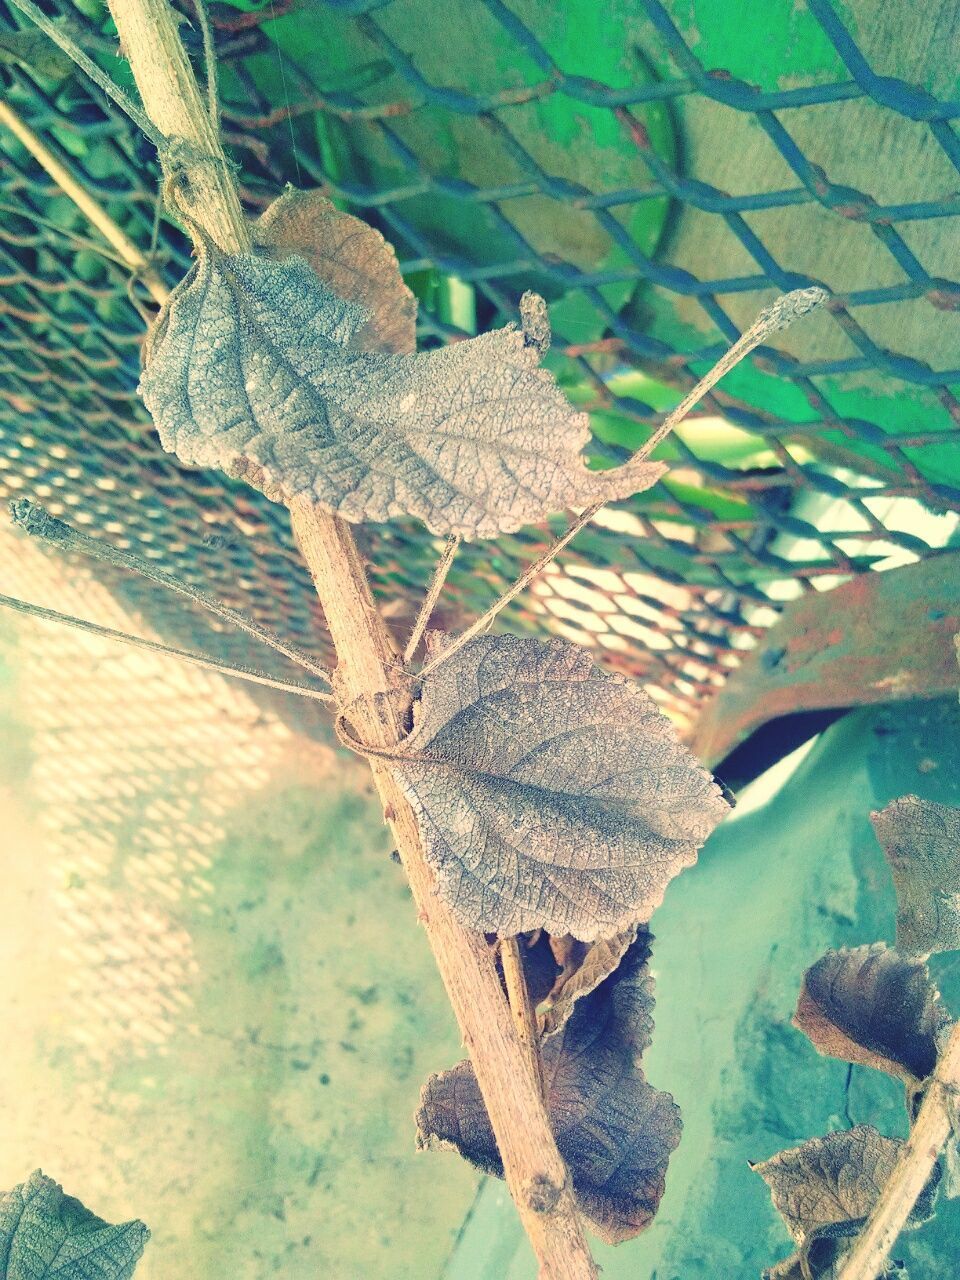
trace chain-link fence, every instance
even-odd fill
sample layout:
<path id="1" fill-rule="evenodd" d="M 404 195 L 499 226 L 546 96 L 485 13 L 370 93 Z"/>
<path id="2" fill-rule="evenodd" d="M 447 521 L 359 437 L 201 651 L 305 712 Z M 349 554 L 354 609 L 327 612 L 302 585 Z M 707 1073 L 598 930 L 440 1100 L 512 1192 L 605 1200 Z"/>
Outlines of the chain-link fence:
<path id="1" fill-rule="evenodd" d="M 960 212 L 960 88 L 943 50 L 960 39 L 960 15 L 948 4 L 927 15 L 866 0 L 771 2 L 757 31 L 724 0 L 459 0 L 441 5 L 405 0 L 274 0 L 260 8 L 212 5 L 225 136 L 251 212 L 265 206 L 288 180 L 326 192 L 385 231 L 420 302 L 421 339 L 428 344 L 503 322 L 528 286 L 547 295 L 556 332 L 552 368 L 573 400 L 591 411 L 600 463 L 628 457 L 693 381 L 776 292 L 818 283 L 832 292 L 830 307 L 733 374 L 663 450 L 674 466 L 657 489 L 601 513 L 564 563 L 511 611 L 511 625 L 569 633 L 640 679 L 680 716 L 690 716 L 793 595 L 938 551 L 954 541 L 960 509 L 960 291 L 955 264 Z M 0 129 L 0 492 L 33 498 L 95 535 L 131 547 L 310 648 L 323 648 L 321 620 L 282 508 L 215 473 L 188 471 L 161 450 L 136 394 L 144 292 L 27 149 Z M 173 283 L 189 266 L 189 243 L 158 207 L 156 158 L 100 90 L 15 36 L 26 23 L 0 3 L 0 59 L 7 103 Z M 436 540 L 411 521 L 363 530 L 375 584 L 398 628 L 411 619 L 436 555 Z M 450 622 L 481 608 L 560 528 L 561 522 L 463 550 L 445 605 Z M 248 641 L 224 632 L 134 580 L 107 580 L 169 642 L 251 662 Z M 97 0 L 47 0 L 89 54 L 120 79 L 111 28 Z M 186 4 L 184 31 L 202 69 L 201 41 Z"/>

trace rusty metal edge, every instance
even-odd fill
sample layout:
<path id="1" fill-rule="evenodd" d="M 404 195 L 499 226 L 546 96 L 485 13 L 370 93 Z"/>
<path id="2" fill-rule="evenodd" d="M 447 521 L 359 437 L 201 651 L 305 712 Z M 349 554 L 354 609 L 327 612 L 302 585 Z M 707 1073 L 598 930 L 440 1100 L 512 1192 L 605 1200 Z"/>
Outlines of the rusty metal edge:
<path id="1" fill-rule="evenodd" d="M 761 727 L 779 717 L 805 712 L 904 700 L 932 698 L 956 689 L 960 682 L 953 638 L 960 629 L 960 551 L 939 553 L 917 563 L 887 570 L 862 574 L 830 592 L 811 592 L 788 605 L 783 615 L 709 703 L 696 722 L 691 745 L 698 757 L 714 769 Z"/>

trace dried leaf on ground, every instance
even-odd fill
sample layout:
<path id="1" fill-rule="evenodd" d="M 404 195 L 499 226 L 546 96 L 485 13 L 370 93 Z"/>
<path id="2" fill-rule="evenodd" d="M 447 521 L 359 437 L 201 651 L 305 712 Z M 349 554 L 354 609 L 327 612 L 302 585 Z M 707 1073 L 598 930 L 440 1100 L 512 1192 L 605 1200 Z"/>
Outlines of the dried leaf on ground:
<path id="1" fill-rule="evenodd" d="M 344 300 L 357 304 L 369 317 L 347 343 L 347 350 L 411 354 L 416 348 L 416 299 L 403 281 L 393 247 L 369 224 L 340 210 L 318 191 L 301 192 L 291 189 L 270 205 L 253 228 L 254 241 L 261 250 L 278 259 L 297 255 L 306 260 L 323 283 Z"/>
<path id="2" fill-rule="evenodd" d="M 143 1222 L 133 1221 L 114 1226 L 102 1221 L 75 1199 L 64 1195 L 61 1187 L 38 1170 L 32 1174 L 27 1182 L 0 1196 L 0 1275 L 7 1280 L 129 1280 L 150 1236 Z"/>
<path id="3" fill-rule="evenodd" d="M 828 952 L 806 972 L 793 1024 L 807 1035 L 816 1049 L 823 1054 L 887 1071 L 913 1088 L 933 1072 L 938 1056 L 940 1039 L 951 1020 L 923 962 L 907 960 L 881 942 L 876 944 Z"/>
<path id="4" fill-rule="evenodd" d="M 416 515 L 435 533 L 477 538 L 513 531 L 552 512 L 632 495 L 653 485 L 665 469 L 662 464 L 639 460 L 611 470 L 589 471 L 581 454 L 590 437 L 588 416 L 573 409 L 538 360 L 547 340 L 544 308 L 528 297 L 520 308 L 525 327 L 511 326 L 419 355 L 361 350 L 382 318 L 338 294 L 301 258 L 226 254 L 203 242 L 194 268 L 174 291 L 147 343 L 140 389 L 165 448 L 189 465 L 217 467 L 280 501 L 309 500 L 354 522 Z M 386 290 L 396 293 L 396 267 L 382 258 Z"/>
<path id="5" fill-rule="evenodd" d="M 668 1159 L 680 1139 L 680 1113 L 672 1098 L 648 1085 L 638 1061 L 652 1033 L 653 983 L 648 971 L 649 945 L 646 937 L 632 946 L 614 974 L 576 1005 L 563 1028 L 543 1042 L 542 1051 L 548 1111 L 560 1153 L 569 1167 L 578 1204 L 602 1239 L 616 1244 L 639 1233 L 653 1219 L 663 1192 Z M 418 1146 L 451 1146 L 482 1171 L 502 1176 L 502 1166 L 492 1130 L 471 1064 L 464 1061 L 452 1070 L 430 1078 L 423 1087 L 418 1115 Z"/>
<path id="6" fill-rule="evenodd" d="M 924 957 L 934 952 L 960 949 L 960 809 L 906 795 L 870 816 L 876 835 L 890 865 L 897 895 L 897 947 L 906 955 Z"/>
<path id="7" fill-rule="evenodd" d="M 395 772 L 418 817 L 427 859 L 437 874 L 438 891 L 468 928 L 507 935 L 537 928 L 586 940 L 607 937 L 651 916 L 672 877 L 696 860 L 696 851 L 729 809 L 716 784 L 678 739 L 672 725 L 640 687 L 596 668 L 584 648 L 558 638 L 548 642 L 506 635 L 476 637 L 425 678 L 403 758 L 394 763 Z"/>
<path id="8" fill-rule="evenodd" d="M 815 1277 L 828 1277 L 843 1248 L 861 1229 L 894 1168 L 904 1143 L 884 1136 L 871 1126 L 862 1124 L 812 1139 L 752 1167 L 770 1187 L 772 1200 Z M 930 1218 L 940 1176 L 938 1169 L 915 1205 L 906 1225 L 914 1228 Z M 768 1274 L 781 1280 L 799 1273 L 791 1269 L 799 1260 L 791 1257 Z"/>

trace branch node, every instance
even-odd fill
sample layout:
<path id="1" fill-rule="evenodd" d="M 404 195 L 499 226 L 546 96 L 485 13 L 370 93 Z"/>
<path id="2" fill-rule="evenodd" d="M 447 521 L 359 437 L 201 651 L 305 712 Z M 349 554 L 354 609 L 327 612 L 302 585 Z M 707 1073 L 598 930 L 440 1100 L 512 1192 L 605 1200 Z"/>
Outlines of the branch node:
<path id="1" fill-rule="evenodd" d="M 563 1186 L 559 1185 L 545 1173 L 537 1173 L 525 1186 L 524 1191 L 528 1205 L 537 1214 L 548 1214 L 553 1212 L 559 1202 L 564 1190 Z"/>

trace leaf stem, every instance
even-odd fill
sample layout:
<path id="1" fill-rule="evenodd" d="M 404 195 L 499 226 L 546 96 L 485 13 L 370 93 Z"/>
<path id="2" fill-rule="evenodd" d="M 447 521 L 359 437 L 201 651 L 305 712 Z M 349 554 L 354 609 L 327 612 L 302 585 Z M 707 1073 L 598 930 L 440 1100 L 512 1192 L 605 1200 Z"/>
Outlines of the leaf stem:
<path id="1" fill-rule="evenodd" d="M 767 338 L 825 301 L 828 295 L 821 288 L 809 288 L 782 295 L 769 307 L 761 311 L 754 323 L 682 400 L 638 451 L 632 461 L 637 462 L 646 458 L 686 416 L 699 401 L 724 375 Z M 499 612 L 534 581 L 579 532 L 589 523 L 605 504 L 605 500 L 599 500 L 583 510 L 562 535 L 478 618 L 421 669 L 420 676 L 425 676 L 448 659 L 476 635 L 488 629 Z"/>
<path id="2" fill-rule="evenodd" d="M 667 416 L 662 423 L 635 455 L 637 459 L 647 458 L 653 451 L 689 413 L 692 409 L 726 374 L 769 337 L 788 326 L 827 300 L 826 290 L 814 287 L 794 291 L 780 296 L 773 304 L 760 312 L 753 323 Z"/>
<path id="3" fill-rule="evenodd" d="M 528 1066 L 542 1096 L 545 1096 L 543 1066 L 540 1051 L 540 1033 L 536 1012 L 530 998 L 529 989 L 523 966 L 518 940 L 516 936 L 500 938 L 499 952 L 507 990 L 507 994 L 517 1033 L 527 1059 Z"/>
<path id="4" fill-rule="evenodd" d="M 423 601 L 403 655 L 403 664 L 409 664 L 427 627 L 461 542 L 460 536 L 453 536 L 448 541 L 434 572 L 433 577 Z"/>
<path id="5" fill-rule="evenodd" d="M 210 655 L 177 649 L 128 633 L 109 628 L 19 599 L 0 594 L 0 605 L 25 615 L 73 627 L 98 637 L 123 643 L 225 675 L 326 703 L 334 702 L 333 695 L 293 681 L 287 681 L 262 672 L 223 661 Z"/>
<path id="6" fill-rule="evenodd" d="M 51 516 L 38 504 L 26 499 L 12 501 L 10 507 L 14 522 L 28 533 L 57 545 L 63 552 L 76 552 L 133 572 L 166 589 L 183 596 L 215 616 L 233 625 L 261 643 L 281 653 L 291 661 L 329 684 L 332 676 L 323 666 L 270 630 L 175 576 L 164 571 L 135 555 L 78 531 L 59 518 Z"/>
<path id="7" fill-rule="evenodd" d="M 143 283 L 155 301 L 162 306 L 169 296 L 169 289 L 141 251 L 47 145 L 7 102 L 0 102 L 0 124 L 10 131 L 116 251 L 123 264 L 129 267 Z"/>
<path id="8" fill-rule="evenodd" d="M 424 854 L 416 816 L 386 761 L 373 758 L 369 762 L 423 924 L 468 1049 L 499 1148 L 506 1181 L 539 1262 L 541 1280 L 596 1280 L 597 1272 L 584 1237 L 568 1171 L 559 1154 L 542 1099 L 523 1063 L 523 1054 L 484 935 L 464 929 L 438 894 Z M 374 601 L 353 535 L 345 521 L 306 502 L 290 503 L 292 526 L 312 575 L 339 658 L 335 690 L 366 743 L 379 747 L 395 747 L 405 734 L 411 704 L 410 679 L 396 669 L 397 651 Z M 108 0 L 147 111 L 166 136 L 183 139 L 193 150 L 183 154 L 180 202 L 188 202 L 190 217 L 227 252 L 249 252 L 250 234 L 243 221 L 233 181 L 188 62 L 168 0 Z"/>
<path id="9" fill-rule="evenodd" d="M 883 1271 L 884 1265 L 917 1200 L 928 1182 L 942 1150 L 952 1131 L 960 1088 L 960 1023 L 955 1023 L 930 1081 L 911 1132 L 862 1232 L 844 1261 L 837 1280 L 874 1280 Z"/>

